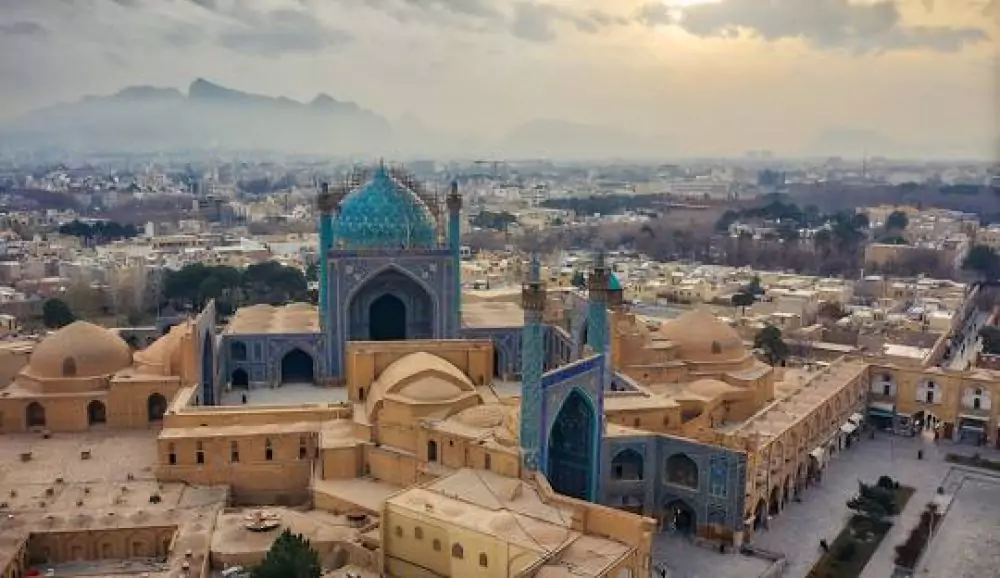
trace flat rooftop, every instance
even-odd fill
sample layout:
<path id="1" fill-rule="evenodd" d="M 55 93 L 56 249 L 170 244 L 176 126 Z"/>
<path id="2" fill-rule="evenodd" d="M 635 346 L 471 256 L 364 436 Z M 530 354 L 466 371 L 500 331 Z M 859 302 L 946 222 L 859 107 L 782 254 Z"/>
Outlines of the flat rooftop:
<path id="1" fill-rule="evenodd" d="M 462 320 L 463 326 L 471 328 L 516 327 L 523 327 L 524 312 L 519 304 L 507 301 L 484 301 L 480 302 L 462 303 Z"/>

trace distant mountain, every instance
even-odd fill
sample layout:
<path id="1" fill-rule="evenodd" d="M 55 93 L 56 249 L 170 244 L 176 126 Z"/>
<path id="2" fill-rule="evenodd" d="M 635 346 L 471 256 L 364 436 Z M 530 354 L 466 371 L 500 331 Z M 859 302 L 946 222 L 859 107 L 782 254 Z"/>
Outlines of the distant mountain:
<path id="1" fill-rule="evenodd" d="M 186 96 L 176 89 L 147 86 L 128 87 L 111 96 L 90 96 L 71 104 L 62 104 L 34 111 L 0 126 L 0 139 L 25 147 L 54 147 L 85 150 L 150 151 L 211 147 L 339 154 L 377 154 L 392 141 L 392 128 L 384 118 L 351 102 L 341 102 L 323 93 L 307 104 L 283 97 L 272 97 L 234 90 L 200 78 L 191 83 Z"/>

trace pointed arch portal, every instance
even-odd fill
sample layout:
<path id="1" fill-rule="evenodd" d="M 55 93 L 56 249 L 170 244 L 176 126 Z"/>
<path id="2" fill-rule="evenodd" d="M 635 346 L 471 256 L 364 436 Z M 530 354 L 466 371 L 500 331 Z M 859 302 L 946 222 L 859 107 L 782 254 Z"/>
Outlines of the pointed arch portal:
<path id="1" fill-rule="evenodd" d="M 566 399 L 555 420 L 549 437 L 548 452 L 547 476 L 552 487 L 558 493 L 579 499 L 590 500 L 593 492 L 593 477 L 596 466 L 594 462 L 596 416 L 593 407 L 583 395 L 577 391 L 573 391 Z"/>
<path id="2" fill-rule="evenodd" d="M 370 339 L 374 341 L 406 340 L 406 307 L 402 300 L 394 295 L 386 293 L 372 302 L 369 308 L 370 330 Z"/>
<path id="3" fill-rule="evenodd" d="M 314 379 L 313 358 L 307 353 L 300 349 L 296 348 L 285 354 L 281 361 L 281 383 L 314 383 Z"/>

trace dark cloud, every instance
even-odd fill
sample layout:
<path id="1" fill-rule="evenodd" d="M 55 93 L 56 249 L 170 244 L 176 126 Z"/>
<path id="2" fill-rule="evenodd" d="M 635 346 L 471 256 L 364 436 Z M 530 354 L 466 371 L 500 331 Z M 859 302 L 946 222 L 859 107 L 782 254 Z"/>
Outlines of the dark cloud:
<path id="1" fill-rule="evenodd" d="M 927 49 L 939 51 L 956 51 L 967 45 L 985 40 L 989 37 L 983 30 L 971 28 L 931 27 L 908 27 L 903 25 L 898 7 L 893 0 L 884 0 L 871 4 L 859 4 L 846 0 L 771 0 L 764 2 L 757 0 L 721 0 L 720 2 L 695 5 L 683 10 L 678 24 L 689 33 L 704 37 L 731 37 L 745 30 L 768 41 L 797 38 L 821 49 L 844 49 L 861 53 L 911 49 Z"/>
<path id="2" fill-rule="evenodd" d="M 235 15 L 239 20 L 219 36 L 219 44 L 232 50 L 267 57 L 277 57 L 285 54 L 319 52 L 350 40 L 351 36 L 345 31 L 328 28 L 312 14 L 302 10 L 281 9 L 262 14 L 242 11 Z"/>
<path id="3" fill-rule="evenodd" d="M 647 26 L 658 26 L 671 24 L 674 20 L 667 6 L 660 2 L 651 2 L 642 6 L 637 12 L 634 19 Z"/>
<path id="4" fill-rule="evenodd" d="M 582 13 L 573 12 L 550 5 L 524 1 L 514 5 L 514 11 L 509 30 L 515 37 L 534 42 L 550 42 L 557 37 L 556 27 L 562 23 L 571 25 L 581 32 L 595 34 L 612 27 L 629 25 L 629 19 L 594 10 Z"/>
<path id="5" fill-rule="evenodd" d="M 217 0 L 186 0 L 188 1 L 210 11 L 219 11 L 219 6 Z"/>
<path id="6" fill-rule="evenodd" d="M 0 35 L 9 36 L 43 36 L 48 33 L 47 29 L 35 22 L 25 21 L 19 21 L 6 24 L 0 24 Z"/>

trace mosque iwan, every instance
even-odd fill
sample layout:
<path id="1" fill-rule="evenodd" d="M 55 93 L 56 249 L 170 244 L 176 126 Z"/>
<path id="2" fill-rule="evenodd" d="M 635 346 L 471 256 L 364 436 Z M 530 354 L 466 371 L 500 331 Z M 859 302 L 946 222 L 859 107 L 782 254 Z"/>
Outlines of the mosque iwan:
<path id="1" fill-rule="evenodd" d="M 1 357 L 0 411 L 0 576 L 18 578 L 56 567 L 61 575 L 207 577 L 213 571 L 260 562 L 282 527 L 306 535 L 328 569 L 352 567 L 365 577 L 647 577 L 651 571 L 651 543 L 656 532 L 679 532 L 707 544 L 741 546 L 837 461 L 831 457 L 851 450 L 860 422 L 880 417 L 871 396 L 913 390 L 929 378 L 920 371 L 844 358 L 806 374 L 797 388 L 776 387 L 781 370 L 759 361 L 730 326 L 702 309 L 662 323 L 636 317 L 623 302 L 620 283 L 599 256 L 583 290 L 546 291 L 542 266 L 534 259 L 523 264 L 523 289 L 493 297 L 461 289 L 460 195 L 456 184 L 440 199 L 403 172 L 380 165 L 333 187 L 324 185 L 318 197 L 321 264 L 319 304 L 256 305 L 240 309 L 221 327 L 212 303 L 135 353 L 116 331 L 77 320 L 18 354 Z"/>

